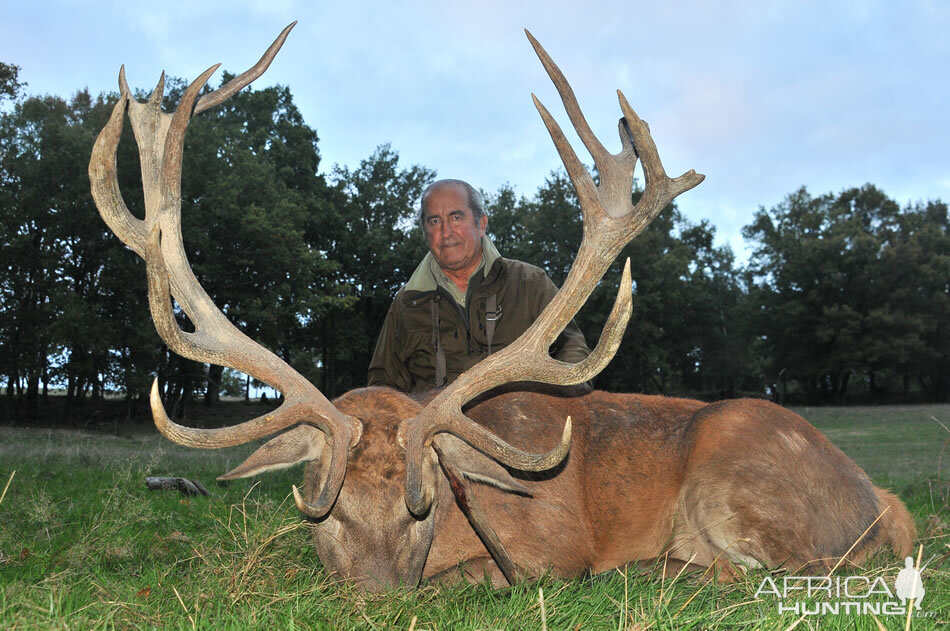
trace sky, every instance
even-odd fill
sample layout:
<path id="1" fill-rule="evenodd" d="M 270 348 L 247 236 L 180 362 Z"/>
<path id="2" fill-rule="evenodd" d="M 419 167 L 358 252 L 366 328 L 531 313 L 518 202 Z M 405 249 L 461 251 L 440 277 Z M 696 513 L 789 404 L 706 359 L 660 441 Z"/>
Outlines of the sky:
<path id="1" fill-rule="evenodd" d="M 51 94 L 67 98 L 84 87 L 94 95 L 117 90 L 117 73 L 123 63 L 131 88 L 152 90 L 161 72 L 191 80 L 215 62 L 234 74 L 250 68 L 287 23 L 298 22 L 269 70 L 254 86 L 288 85 L 306 123 L 318 132 L 323 173 L 337 164 L 355 168 L 381 144 L 390 143 L 405 167 L 416 163 L 494 193 L 506 183 L 530 198 L 561 163 L 530 97 L 534 92 L 569 132 L 570 125 L 553 88 L 523 32 L 530 29 L 567 76 L 594 131 L 610 151 L 619 151 L 617 88 L 649 125 L 668 173 L 673 177 L 693 168 L 707 180 L 676 200 L 680 209 L 691 222 L 706 220 L 717 229 L 717 243 L 730 245 L 742 261 L 749 251 L 740 234 L 760 207 L 771 208 L 803 185 L 816 195 L 872 183 L 901 205 L 934 199 L 950 200 L 950 3 L 939 0 L 839 0 L 638 2 L 621 0 L 416 2 L 249 0 L 172 2 L 38 0 L 8 3 L 0 15 L 0 61 L 18 66 L 28 95 Z M 579 142 L 574 142 L 582 161 L 592 163 Z"/>

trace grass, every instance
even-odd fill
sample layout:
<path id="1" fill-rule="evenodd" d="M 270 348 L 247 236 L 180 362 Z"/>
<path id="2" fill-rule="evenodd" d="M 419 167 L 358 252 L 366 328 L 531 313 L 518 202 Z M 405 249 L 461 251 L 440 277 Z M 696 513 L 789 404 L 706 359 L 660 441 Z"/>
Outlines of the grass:
<path id="1" fill-rule="evenodd" d="M 543 629 L 890 629 L 905 628 L 903 616 L 829 615 L 803 618 L 787 612 L 780 615 L 774 597 L 756 594 L 766 573 L 756 572 L 732 584 L 705 583 L 688 574 L 672 579 L 620 571 L 568 582 L 545 576 L 538 582 L 495 591 L 483 585 L 435 586 L 380 595 L 364 595 L 334 581 L 321 567 L 289 494 L 290 485 L 299 482 L 299 468 L 225 485 L 210 484 L 215 476 L 239 463 L 254 446 L 206 452 L 177 447 L 150 431 L 121 436 L 79 431 L 1 428 L 0 439 L 0 629 Z M 924 574 L 926 618 L 911 618 L 911 629 L 926 629 L 950 622 L 950 515 L 947 464 L 940 457 L 950 434 L 933 419 L 950 426 L 950 406 L 863 408 L 816 408 L 796 410 L 820 428 L 878 482 L 898 492 L 916 518 L 924 562 L 936 555 Z M 187 499 L 174 492 L 148 492 L 143 481 L 147 475 L 182 475 L 204 482 L 212 496 Z M 890 587 L 903 563 L 884 556 L 860 572 L 866 577 L 882 577 Z"/>
<path id="2" fill-rule="evenodd" d="M 936 474 L 944 443 L 950 436 L 950 410 L 950 406 L 945 405 L 882 406 L 798 408 L 794 410 L 820 429 L 838 446 L 878 481 L 918 479 Z M 950 478 L 950 453 L 946 453 L 942 462 L 943 478 Z"/>

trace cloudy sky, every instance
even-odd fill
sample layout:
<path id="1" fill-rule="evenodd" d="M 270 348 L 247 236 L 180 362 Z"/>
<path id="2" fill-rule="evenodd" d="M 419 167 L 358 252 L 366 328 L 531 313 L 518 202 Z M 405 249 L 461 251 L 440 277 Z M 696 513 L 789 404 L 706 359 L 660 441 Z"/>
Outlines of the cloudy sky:
<path id="1" fill-rule="evenodd" d="M 667 170 L 674 176 L 692 167 L 708 176 L 705 182 L 679 199 L 679 206 L 692 221 L 709 220 L 742 257 L 741 229 L 760 206 L 772 207 L 803 184 L 816 195 L 872 182 L 901 204 L 950 196 L 950 4 L 941 0 L 842 0 L 626 2 L 619 0 L 487 2 L 409 2 L 250 0 L 203 2 L 36 0 L 8 4 L 0 21 L 0 61 L 19 65 L 27 93 L 68 96 L 85 87 L 94 94 L 116 90 L 117 69 L 124 62 L 131 87 L 151 90 L 161 71 L 190 79 L 215 62 L 235 74 L 251 66 L 286 24 L 299 21 L 271 68 L 255 85 L 287 84 L 307 123 L 318 131 L 324 172 L 337 163 L 354 168 L 380 144 L 390 142 L 405 164 L 420 164 L 494 192 L 507 182 L 529 197 L 560 162 L 529 96 L 533 92 L 569 127 L 554 91 L 522 31 L 528 27 L 566 73 L 595 132 L 611 150 L 618 150 L 616 89 L 620 89 L 650 126 Z"/>

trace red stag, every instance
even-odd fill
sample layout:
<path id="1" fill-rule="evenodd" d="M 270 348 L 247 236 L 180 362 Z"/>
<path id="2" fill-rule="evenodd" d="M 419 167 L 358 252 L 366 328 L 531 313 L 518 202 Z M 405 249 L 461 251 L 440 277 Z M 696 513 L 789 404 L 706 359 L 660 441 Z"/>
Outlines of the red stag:
<path id="1" fill-rule="evenodd" d="M 190 117 L 226 99 L 265 72 L 293 25 L 285 29 L 256 66 L 215 91 L 197 98 L 216 65 L 190 84 L 174 114 L 161 112 L 162 80 L 146 104 L 135 101 L 120 70 L 120 99 L 95 145 L 89 169 L 93 195 L 104 220 L 120 239 L 146 261 L 150 308 L 158 333 L 173 351 L 190 359 L 234 367 L 282 391 L 285 402 L 274 412 L 229 428 L 206 430 L 183 427 L 168 420 L 154 386 L 151 405 L 158 430 L 175 443 L 204 449 L 234 446 L 281 432 L 222 479 L 233 479 L 306 462 L 303 491 L 293 489 L 298 508 L 309 518 L 318 555 L 329 569 L 369 590 L 417 584 L 426 579 L 489 576 L 498 585 L 550 569 L 560 577 L 596 572 L 659 556 L 716 568 L 727 577 L 741 566 L 828 566 L 847 554 L 856 561 L 886 543 L 902 556 L 908 553 L 916 531 L 909 513 L 895 496 L 874 486 L 859 467 L 802 418 L 770 403 L 748 400 L 715 403 L 598 391 L 580 397 L 561 397 L 524 388 L 490 396 L 500 386 L 521 381 L 568 386 L 594 377 L 614 355 L 631 310 L 629 262 L 601 341 L 589 359 L 571 366 L 552 359 L 546 350 L 585 301 L 624 245 L 641 232 L 673 198 L 703 181 L 694 171 L 669 179 L 648 129 L 620 93 L 622 151 L 611 155 L 592 133 L 564 76 L 538 43 L 528 34 L 600 176 L 596 184 L 546 109 L 534 100 L 577 191 L 584 215 L 584 237 L 565 285 L 531 328 L 514 344 L 489 357 L 423 404 L 385 387 L 354 390 L 332 402 L 270 351 L 245 336 L 218 310 L 194 277 L 182 246 L 180 185 L 183 139 Z M 144 221 L 129 214 L 117 186 L 115 153 L 127 108 L 139 147 L 146 206 Z M 634 166 L 641 160 L 646 187 L 636 206 L 631 203 Z M 182 331 L 175 322 L 172 297 L 196 327 L 193 332 Z"/>

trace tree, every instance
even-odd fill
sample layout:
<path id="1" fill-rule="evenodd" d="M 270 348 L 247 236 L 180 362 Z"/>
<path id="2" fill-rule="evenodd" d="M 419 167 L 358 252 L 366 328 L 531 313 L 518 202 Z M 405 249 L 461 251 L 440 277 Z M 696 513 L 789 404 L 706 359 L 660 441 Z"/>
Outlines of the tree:
<path id="1" fill-rule="evenodd" d="M 426 185 L 434 179 L 434 172 L 420 166 L 400 167 L 398 154 L 388 145 L 382 145 L 355 170 L 337 166 L 333 173 L 339 214 L 336 225 L 314 225 L 312 231 L 323 230 L 330 238 L 328 250 L 338 266 L 337 285 L 351 292 L 352 300 L 339 302 L 328 310 L 321 321 L 314 320 L 311 329 L 312 338 L 322 340 L 323 392 L 329 396 L 364 384 L 378 333 L 395 293 L 407 281 L 427 250 L 416 216 L 417 203 Z"/>
<path id="2" fill-rule="evenodd" d="M 334 235 L 342 231 L 338 208 L 342 204 L 338 189 L 329 187 L 320 172 L 316 133 L 304 123 L 288 89 L 278 86 L 255 91 L 248 89 L 191 121 L 185 143 L 182 177 L 183 232 L 186 251 L 196 277 L 224 314 L 241 330 L 276 353 L 312 381 L 321 380 L 320 343 L 312 337 L 312 329 L 332 308 L 347 309 L 351 291 L 340 282 L 340 264 L 333 260 Z M 164 352 L 157 366 L 167 404 L 182 416 L 193 391 L 204 392 L 206 403 L 214 403 L 227 381 L 222 367 L 195 364 Z M 166 108 L 175 107 L 186 85 L 180 79 L 167 80 Z M 225 72 L 222 84 L 233 78 Z"/>
<path id="3" fill-rule="evenodd" d="M 26 417 L 35 417 L 41 382 L 44 390 L 52 380 L 64 384 L 67 391 L 67 416 L 72 402 L 81 401 L 88 392 L 96 398 L 102 395 L 107 377 L 122 382 L 122 354 L 128 355 L 121 341 L 134 326 L 131 315 L 115 321 L 110 318 L 109 300 L 128 302 L 141 295 L 144 281 L 132 275 L 130 264 L 134 257 L 112 237 L 97 216 L 89 191 L 85 172 L 94 137 L 108 116 L 112 104 L 101 97 L 95 101 L 83 90 L 68 102 L 56 97 L 32 97 L 17 102 L 12 111 L 2 116 L 0 200 L 5 208 L 0 222 L 4 239 L 2 279 L 3 313 L 0 328 L 5 360 L 2 371 L 7 377 L 9 395 L 20 390 L 19 402 Z M 137 177 L 137 162 L 130 147 L 123 147 L 118 156 L 123 171 Z M 153 333 L 148 343 L 158 344 Z"/>
<path id="4" fill-rule="evenodd" d="M 937 200 L 900 208 L 876 187 L 870 185 L 815 197 L 802 187 L 773 209 L 760 209 L 744 234 L 756 247 L 748 268 L 738 270 L 731 250 L 714 246 L 715 229 L 706 222 L 691 224 L 671 205 L 623 251 L 576 319 L 593 346 L 614 300 L 624 257 L 632 259 L 634 314 L 616 358 L 597 379 L 597 386 L 617 391 L 688 392 L 724 398 L 788 376 L 815 400 L 842 401 L 857 388 L 881 397 L 923 394 L 936 401 L 950 398 L 950 241 L 947 205 Z M 306 125 L 287 87 L 243 91 L 191 122 L 186 140 L 182 187 L 185 247 L 196 276 L 228 318 L 249 335 L 274 351 L 331 395 L 363 384 L 379 328 L 396 292 L 407 280 L 427 250 L 416 218 L 419 195 L 435 174 L 422 166 L 400 166 L 398 153 L 384 144 L 356 168 L 336 167 L 328 179 L 319 173 L 318 135 Z M 169 403 L 181 415 L 194 390 L 213 403 L 222 389 L 235 390 L 236 376 L 170 355 L 150 323 L 142 263 L 107 231 L 89 196 L 86 169 L 92 145 L 117 96 L 23 97 L 18 66 L 0 64 L 0 294 L 0 372 L 7 385 L 7 402 L 29 418 L 50 384 L 66 386 L 68 410 L 113 388 L 126 391 L 130 414 L 156 372 Z M 556 171 L 528 198 L 506 186 L 488 197 L 489 233 L 503 255 L 540 265 L 559 285 L 564 281 L 581 241 L 581 215 L 574 189 L 563 171 Z M 128 125 L 117 155 L 119 184 L 134 215 L 143 216 L 137 152 Z M 169 79 L 168 103 L 178 103 L 185 82 Z"/>
<path id="5" fill-rule="evenodd" d="M 337 267 L 328 257 L 327 239 L 314 238 L 308 227 L 332 221 L 331 193 L 320 173 L 316 133 L 304 123 L 288 88 L 278 86 L 257 90 L 244 90 L 219 106 L 199 116 L 190 124 L 185 146 L 182 182 L 185 245 L 196 276 L 223 313 L 247 334 L 276 353 L 303 374 L 315 377 L 314 344 L 306 338 L 307 323 L 324 309 L 324 302 L 336 299 L 328 287 Z M 184 388 L 177 388 L 186 399 L 192 387 L 205 390 L 207 404 L 217 400 L 223 368 L 213 365 L 200 375 L 187 364 L 182 364 Z M 176 104 L 183 84 L 176 82 L 166 99 Z M 221 82 L 225 83 L 233 77 L 225 72 Z M 209 382 L 191 384 L 197 378 Z"/>
<path id="6" fill-rule="evenodd" d="M 13 396 L 16 392 L 32 414 L 42 385 L 54 380 L 66 384 L 68 398 L 81 401 L 87 392 L 99 397 L 108 385 L 121 387 L 130 395 L 144 393 L 149 374 L 157 373 L 183 403 L 195 387 L 206 391 L 209 401 L 216 399 L 222 371 L 168 357 L 149 322 L 143 268 L 97 217 L 85 173 L 93 141 L 110 113 L 115 95 L 93 99 L 82 91 L 68 103 L 56 97 L 22 99 L 0 119 L 0 195 L 4 266 L 0 273 L 2 368 Z M 322 224 L 331 213 L 330 192 L 318 170 L 317 134 L 304 124 L 288 89 L 276 87 L 242 94 L 195 120 L 188 132 L 182 188 L 186 246 L 197 276 L 222 309 L 236 324 L 296 366 L 314 372 L 313 354 L 303 332 L 310 312 L 338 298 L 324 287 L 336 268 L 327 256 L 328 246 L 305 235 L 308 225 Z M 127 128 L 117 159 L 121 190 L 134 215 L 143 213 L 136 147 Z M 184 83 L 171 79 L 169 100 L 178 99 Z M 217 385 L 204 389 L 205 380 Z"/>
<path id="7" fill-rule="evenodd" d="M 750 266 L 755 280 L 754 294 L 763 306 L 756 326 L 767 341 L 773 375 L 786 369 L 815 400 L 843 402 L 855 377 L 872 393 L 885 394 L 897 374 L 906 397 L 911 374 L 919 375 L 935 397 L 946 391 L 945 361 L 947 345 L 937 338 L 942 330 L 940 315 L 946 313 L 946 229 L 945 206 L 938 204 L 902 210 L 875 186 L 868 185 L 814 198 L 803 188 L 787 197 L 783 203 L 768 211 L 761 208 L 754 223 L 744 229 L 746 237 L 757 244 Z M 922 376 L 922 366 L 929 360 L 934 371 L 932 381 Z"/>
<path id="8" fill-rule="evenodd" d="M 5 98 L 15 102 L 18 97 L 22 89 L 27 84 L 19 82 L 19 66 L 0 62 L 0 104 Z"/>
<path id="9" fill-rule="evenodd" d="M 29 99 L 16 105 L 13 112 L 3 115 L 3 143 L 1 156 L 4 211 L 2 215 L 4 241 L 2 250 L 4 259 L 2 285 L 5 371 L 8 376 L 8 392 L 20 391 L 19 401 L 27 418 L 36 417 L 41 383 L 45 386 L 50 379 L 48 357 L 59 354 L 54 336 L 54 327 L 63 309 L 64 295 L 56 281 L 62 272 L 61 262 L 67 254 L 59 229 L 59 217 L 67 213 L 73 197 L 69 171 L 77 138 L 69 125 L 70 109 L 64 101 L 55 97 Z"/>
<path id="10" fill-rule="evenodd" d="M 905 397 L 914 378 L 932 401 L 945 402 L 950 396 L 950 335 L 947 324 L 950 320 L 950 235 L 947 205 L 939 200 L 906 207 L 888 228 L 890 237 L 880 253 L 880 300 L 868 315 L 875 334 L 865 349 L 869 365 L 878 374 L 894 374 Z M 886 388 L 886 383 L 876 384 L 878 391 Z"/>

